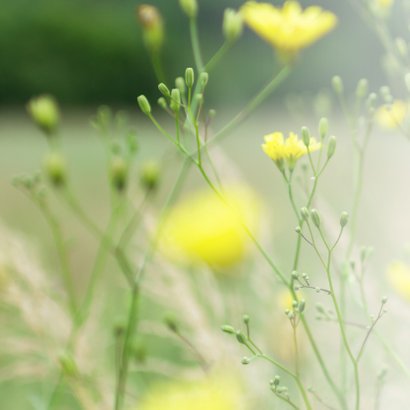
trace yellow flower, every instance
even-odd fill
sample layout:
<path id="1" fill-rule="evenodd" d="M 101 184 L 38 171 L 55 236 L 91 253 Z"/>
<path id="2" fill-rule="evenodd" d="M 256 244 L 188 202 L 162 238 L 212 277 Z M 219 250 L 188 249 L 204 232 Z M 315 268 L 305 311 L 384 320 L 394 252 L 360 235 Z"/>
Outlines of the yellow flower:
<path id="1" fill-rule="evenodd" d="M 388 268 L 387 275 L 390 282 L 394 290 L 402 297 L 408 301 L 410 301 L 410 267 L 402 262 L 398 261 L 394 261 L 396 262 L 391 263 Z"/>
<path id="2" fill-rule="evenodd" d="M 394 129 L 399 127 L 403 124 L 407 114 L 407 107 L 406 103 L 400 100 L 396 100 L 390 105 L 386 104 L 380 107 L 376 112 L 375 118 L 379 125 L 385 128 L 390 129 Z"/>
<path id="3" fill-rule="evenodd" d="M 294 55 L 300 50 L 310 45 L 334 28 L 337 22 L 337 18 L 332 12 L 324 11 L 319 7 L 315 6 L 310 6 L 303 10 L 297 1 L 289 1 L 285 2 L 282 8 L 278 8 L 268 3 L 259 3 L 251 1 L 245 4 L 241 9 L 244 20 L 252 30 L 268 42 L 280 52 L 286 55 Z"/>
<path id="4" fill-rule="evenodd" d="M 287 161 L 288 165 L 293 168 L 297 160 L 304 155 L 308 154 L 308 149 L 309 147 L 309 152 L 313 152 L 321 148 L 321 143 L 317 142 L 314 138 L 311 137 L 308 148 L 306 146 L 302 140 L 300 140 L 296 134 L 291 132 L 286 140 L 281 132 L 275 132 L 267 135 L 264 138 L 265 143 L 261 145 L 263 150 L 273 161 L 280 165 L 283 161 Z"/>
<path id="5" fill-rule="evenodd" d="M 394 0 L 375 0 L 376 6 L 381 9 L 385 9 L 383 10 L 389 9 L 393 6 L 394 2 Z"/>
<path id="6" fill-rule="evenodd" d="M 241 187 L 232 187 L 224 191 L 224 201 L 210 190 L 193 194 L 170 210 L 162 227 L 162 247 L 165 253 L 172 258 L 183 262 L 194 263 L 205 263 L 215 267 L 229 267 L 241 261 L 246 254 L 249 242 L 242 225 L 245 224 L 249 229 L 254 230 L 258 223 L 259 205 L 257 199 L 249 190 Z"/>
<path id="7" fill-rule="evenodd" d="M 142 401 L 138 407 L 139 410 L 238 410 L 243 409 L 240 387 L 232 379 L 217 377 L 210 377 L 200 381 L 180 383 L 171 383 L 159 385 L 150 392 Z"/>

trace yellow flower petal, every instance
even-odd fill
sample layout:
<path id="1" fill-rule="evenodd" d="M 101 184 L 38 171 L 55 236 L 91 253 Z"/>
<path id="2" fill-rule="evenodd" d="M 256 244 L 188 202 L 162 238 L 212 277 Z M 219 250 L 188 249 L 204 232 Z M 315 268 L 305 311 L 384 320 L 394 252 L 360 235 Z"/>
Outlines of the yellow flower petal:
<path id="1" fill-rule="evenodd" d="M 391 285 L 396 292 L 407 301 L 410 301 L 410 266 L 407 265 L 399 261 L 396 261 L 391 264 L 388 269 L 387 274 L 389 280 Z"/>
<path id="2" fill-rule="evenodd" d="M 311 6 L 303 10 L 297 1 L 286 1 L 282 8 L 278 8 L 268 3 L 258 3 L 250 0 L 241 8 L 241 12 L 247 25 L 259 35 L 282 53 L 292 55 L 315 42 L 333 29 L 337 22 L 336 16 L 332 13 L 327 11 L 323 11 L 320 7 L 315 6 Z"/>

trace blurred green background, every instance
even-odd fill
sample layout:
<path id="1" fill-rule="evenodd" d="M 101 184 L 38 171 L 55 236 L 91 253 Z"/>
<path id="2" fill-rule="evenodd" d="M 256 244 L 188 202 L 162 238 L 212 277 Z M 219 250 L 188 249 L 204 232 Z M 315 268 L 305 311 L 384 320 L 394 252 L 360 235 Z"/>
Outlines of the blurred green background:
<path id="1" fill-rule="evenodd" d="M 0 105 L 5 106 L 24 104 L 33 94 L 48 93 L 55 95 L 59 101 L 67 105 L 95 106 L 102 103 L 128 106 L 135 103 L 136 96 L 144 92 L 150 97 L 157 96 L 155 80 L 147 54 L 142 44 L 141 31 L 136 20 L 136 7 L 143 2 L 132 0 L 2 0 L 0 11 Z M 339 24 L 336 30 L 304 53 L 303 64 L 297 66 L 291 78 L 281 90 L 281 94 L 294 90 L 301 92 L 317 91 L 336 73 L 355 83 L 365 73 L 376 87 L 383 79 L 380 61 L 381 47 L 372 30 L 364 25 L 349 1 L 322 0 L 318 1 L 301 1 L 303 5 L 319 4 L 339 15 Z M 270 47 L 247 31 L 231 51 L 228 58 L 213 73 L 208 99 L 217 91 L 219 104 L 252 95 L 255 89 L 265 82 L 272 72 L 273 54 Z M 187 20 L 178 6 L 178 0 L 153 0 L 148 2 L 158 7 L 165 21 L 166 35 L 163 57 L 169 81 L 184 71 L 185 67 L 193 64 Z M 244 0 L 201 0 L 200 5 L 200 32 L 205 59 L 209 58 L 224 41 L 221 30 L 223 11 L 226 7 L 239 8 Z M 372 71 L 364 70 L 364 65 L 373 67 Z"/>

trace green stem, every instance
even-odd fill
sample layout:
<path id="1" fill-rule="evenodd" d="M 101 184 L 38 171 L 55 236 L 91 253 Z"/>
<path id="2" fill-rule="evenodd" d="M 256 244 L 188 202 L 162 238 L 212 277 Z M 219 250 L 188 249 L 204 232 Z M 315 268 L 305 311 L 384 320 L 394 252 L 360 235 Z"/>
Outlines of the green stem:
<path id="1" fill-rule="evenodd" d="M 289 66 L 285 66 L 276 74 L 274 76 L 268 84 L 252 99 L 244 109 L 240 112 L 227 124 L 208 141 L 208 143 L 213 143 L 220 139 L 231 131 L 246 119 L 278 86 L 287 78 L 290 73 L 291 69 Z"/>
<path id="2" fill-rule="evenodd" d="M 192 47 L 195 63 L 197 70 L 199 73 L 203 71 L 204 71 L 204 66 L 200 48 L 200 45 L 198 33 L 197 20 L 195 17 L 191 17 L 190 20 L 190 32 Z"/>
<path id="3" fill-rule="evenodd" d="M 225 41 L 222 45 L 208 62 L 205 67 L 205 72 L 209 72 L 212 70 L 231 48 L 233 43 L 232 41 Z"/>

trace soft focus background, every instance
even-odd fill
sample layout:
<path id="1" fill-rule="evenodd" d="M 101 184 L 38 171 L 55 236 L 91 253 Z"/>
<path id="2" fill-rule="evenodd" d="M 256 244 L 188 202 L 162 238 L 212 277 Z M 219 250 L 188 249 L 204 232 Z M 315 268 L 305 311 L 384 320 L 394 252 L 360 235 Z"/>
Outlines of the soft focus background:
<path id="1" fill-rule="evenodd" d="M 50 93 L 61 103 L 63 113 L 62 132 L 72 179 L 80 181 L 77 187 L 89 209 L 96 217 L 105 218 L 108 206 L 103 148 L 89 123 L 98 106 L 105 104 L 124 111 L 137 131 L 140 144 L 140 159 L 158 159 L 168 146 L 136 109 L 136 97 L 144 92 L 153 102 L 158 98 L 155 78 L 141 39 L 141 31 L 136 20 L 135 9 L 141 2 L 128 0 L 1 0 L 0 13 L 0 220 L 10 228 L 23 233 L 31 240 L 49 270 L 55 269 L 54 245 L 37 210 L 10 185 L 13 176 L 38 170 L 46 150 L 46 142 L 28 119 L 24 105 L 34 95 Z M 321 197 L 326 205 L 337 213 L 351 206 L 352 156 L 348 128 L 329 90 L 331 77 L 337 73 L 344 79 L 348 93 L 353 91 L 359 78 L 368 77 L 370 89 L 377 91 L 388 80 L 383 69 L 383 49 L 373 31 L 365 24 L 349 1 L 317 1 L 301 1 L 302 5 L 319 4 L 339 15 L 339 25 L 332 33 L 304 52 L 290 77 L 247 123 L 227 138 L 222 145 L 228 159 L 236 165 L 241 178 L 255 188 L 268 205 L 275 239 L 274 252 L 282 257 L 290 252 L 287 245 L 293 236 L 291 213 L 286 200 L 286 191 L 260 148 L 263 135 L 274 130 L 298 131 L 303 124 L 315 129 L 320 116 L 315 105 L 326 108 L 331 119 L 331 133 L 338 137 L 339 152 L 323 180 Z M 391 294 L 383 274 L 390 260 L 403 257 L 410 230 L 410 197 L 405 176 L 410 174 L 409 147 L 404 138 L 377 130 L 370 144 L 363 200 L 360 210 L 359 242 L 376 248 L 372 272 L 378 279 L 369 285 L 370 299 L 377 300 L 383 294 Z M 271 48 L 246 29 L 244 35 L 212 74 L 207 95 L 207 105 L 218 110 L 216 128 L 240 108 L 270 77 L 275 67 Z M 186 18 L 179 9 L 176 0 L 152 0 L 162 13 L 166 29 L 164 60 L 169 82 L 193 63 Z M 200 0 L 200 35 L 205 56 L 210 56 L 223 42 L 221 30 L 223 10 L 227 7 L 238 8 L 243 2 L 239 0 Z M 15 385 L 0 379 L 0 408 L 7 410 L 29 410 L 27 399 L 37 388 L 36 384 Z M 78 227 L 70 227 L 72 236 L 76 236 L 74 265 L 78 268 L 78 288 L 85 281 L 80 273 L 89 269 L 87 255 L 95 250 L 93 241 Z M 402 408 L 410 399 L 403 387 L 405 383 L 400 375 L 390 374 L 389 408 Z M 410 313 L 409 305 L 396 299 L 389 308 L 404 325 Z M 397 343 L 406 337 L 406 325 L 392 333 L 392 344 L 410 361 L 405 343 Z M 194 175 L 189 180 L 190 189 L 203 185 L 200 178 Z M 401 30 L 399 16 L 393 16 L 392 25 L 397 32 Z M 392 327 L 387 319 L 381 326 L 386 332 Z M 393 89 L 393 93 L 400 97 L 401 89 Z M 175 171 L 166 169 L 164 173 L 173 175 Z"/>

